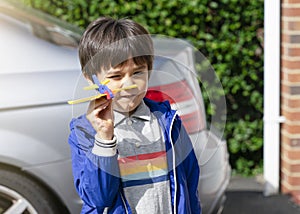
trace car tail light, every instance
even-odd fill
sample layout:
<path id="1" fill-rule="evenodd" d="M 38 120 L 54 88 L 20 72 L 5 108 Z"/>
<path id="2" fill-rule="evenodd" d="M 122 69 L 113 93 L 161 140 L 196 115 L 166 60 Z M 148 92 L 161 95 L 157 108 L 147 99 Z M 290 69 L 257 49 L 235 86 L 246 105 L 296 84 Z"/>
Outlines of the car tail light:
<path id="1" fill-rule="evenodd" d="M 149 87 L 146 97 L 152 100 L 160 102 L 167 100 L 169 101 L 173 109 L 177 110 L 188 133 L 190 134 L 198 132 L 204 128 L 205 124 L 204 119 L 201 113 L 201 110 L 192 91 L 190 87 L 185 80 L 169 84 L 156 86 L 152 87 Z"/>

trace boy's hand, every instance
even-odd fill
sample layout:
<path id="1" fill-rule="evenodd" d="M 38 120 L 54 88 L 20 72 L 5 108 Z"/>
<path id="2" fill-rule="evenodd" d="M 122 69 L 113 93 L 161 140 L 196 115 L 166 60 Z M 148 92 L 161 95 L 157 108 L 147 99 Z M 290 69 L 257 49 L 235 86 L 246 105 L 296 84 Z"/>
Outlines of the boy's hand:
<path id="1" fill-rule="evenodd" d="M 112 103 L 112 99 L 107 100 L 105 97 L 101 97 L 101 98 L 91 101 L 88 108 L 86 117 L 92 125 L 95 130 L 96 130 L 97 134 L 98 137 L 105 140 L 111 140 L 113 139 L 114 129 L 113 118 Z"/>

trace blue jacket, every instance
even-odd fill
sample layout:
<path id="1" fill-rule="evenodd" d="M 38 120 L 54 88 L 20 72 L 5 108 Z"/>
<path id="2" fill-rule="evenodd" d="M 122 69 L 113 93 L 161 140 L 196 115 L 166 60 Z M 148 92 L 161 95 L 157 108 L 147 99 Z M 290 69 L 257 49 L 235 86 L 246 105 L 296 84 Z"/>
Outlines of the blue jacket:
<path id="1" fill-rule="evenodd" d="M 95 131 L 87 119 L 85 115 L 72 120 L 70 125 L 71 133 L 69 137 L 69 142 L 71 149 L 74 184 L 79 195 L 84 202 L 81 213 L 103 213 L 104 209 L 108 206 L 108 213 L 120 214 L 132 212 L 125 198 L 119 173 L 117 155 L 110 157 L 97 156 L 91 152 L 94 142 Z M 171 201 L 173 212 L 178 214 L 201 213 L 201 208 L 197 189 L 200 170 L 188 135 L 181 124 L 181 121 L 175 110 L 172 111 L 168 102 L 158 103 L 147 99 L 143 99 L 152 112 L 158 119 L 159 123 L 163 130 L 166 148 L 170 182 L 171 196 Z"/>

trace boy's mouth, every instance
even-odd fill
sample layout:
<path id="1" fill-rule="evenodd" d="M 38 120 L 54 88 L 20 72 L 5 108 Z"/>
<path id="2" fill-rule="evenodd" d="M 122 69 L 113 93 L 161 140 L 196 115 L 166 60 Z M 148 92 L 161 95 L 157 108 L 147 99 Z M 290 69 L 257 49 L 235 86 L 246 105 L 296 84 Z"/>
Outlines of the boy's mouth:
<path id="1" fill-rule="evenodd" d="M 136 94 L 133 94 L 129 95 L 121 95 L 120 98 L 129 98 L 127 99 L 133 98 L 137 96 Z"/>

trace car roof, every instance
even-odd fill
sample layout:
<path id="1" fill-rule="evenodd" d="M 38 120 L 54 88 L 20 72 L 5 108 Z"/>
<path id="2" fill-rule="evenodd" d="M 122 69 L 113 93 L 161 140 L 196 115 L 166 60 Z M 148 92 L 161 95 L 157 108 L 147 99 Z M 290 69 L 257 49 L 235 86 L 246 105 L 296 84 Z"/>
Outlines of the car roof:
<path id="1" fill-rule="evenodd" d="M 80 69 L 77 51 L 77 47 L 80 36 L 80 31 L 68 24 L 44 14 L 21 5 L 22 4 L 15 4 L 1 0 L 0 3 L 0 45 L 1 49 L 0 54 L 1 61 L 0 68 L 0 74 L 18 73 L 35 72 L 35 71 L 40 72 L 47 70 L 57 71 L 64 70 Z"/>
<path id="2" fill-rule="evenodd" d="M 36 36 L 55 44 L 64 46 L 77 47 L 80 38 L 82 33 L 83 33 L 83 29 L 80 28 L 47 14 L 37 10 L 31 8 L 24 5 L 19 2 L 3 0 L 0 0 L 0 13 L 11 17 L 23 23 L 31 26 L 32 33 Z"/>

